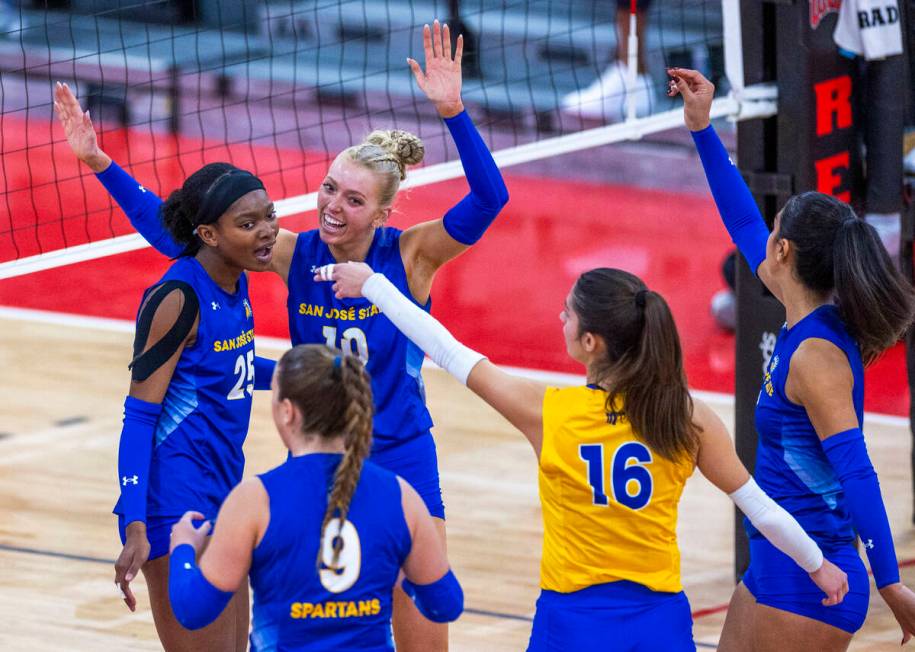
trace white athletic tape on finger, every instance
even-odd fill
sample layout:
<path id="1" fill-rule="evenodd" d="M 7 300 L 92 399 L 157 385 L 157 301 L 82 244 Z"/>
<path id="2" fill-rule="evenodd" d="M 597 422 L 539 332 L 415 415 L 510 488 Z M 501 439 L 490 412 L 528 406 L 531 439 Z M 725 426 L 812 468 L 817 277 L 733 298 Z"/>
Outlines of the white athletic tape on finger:
<path id="1" fill-rule="evenodd" d="M 322 266 L 318 269 L 318 273 L 322 281 L 329 281 L 333 279 L 334 264 L 329 264 Z"/>

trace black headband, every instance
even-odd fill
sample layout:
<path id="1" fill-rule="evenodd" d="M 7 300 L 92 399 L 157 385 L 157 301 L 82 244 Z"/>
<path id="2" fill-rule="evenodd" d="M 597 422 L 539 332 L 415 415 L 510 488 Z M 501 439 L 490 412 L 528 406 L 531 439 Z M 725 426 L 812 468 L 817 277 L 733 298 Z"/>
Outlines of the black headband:
<path id="1" fill-rule="evenodd" d="M 206 192 L 195 219 L 194 226 L 214 223 L 225 213 L 232 204 L 247 193 L 257 190 L 266 190 L 260 179 L 247 171 L 239 169 L 233 169 L 219 177 Z"/>

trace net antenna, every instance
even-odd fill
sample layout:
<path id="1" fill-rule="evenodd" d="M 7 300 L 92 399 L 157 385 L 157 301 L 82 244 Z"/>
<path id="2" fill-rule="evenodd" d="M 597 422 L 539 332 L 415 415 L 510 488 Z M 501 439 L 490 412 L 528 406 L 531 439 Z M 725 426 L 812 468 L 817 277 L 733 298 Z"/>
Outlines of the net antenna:
<path id="1" fill-rule="evenodd" d="M 683 126 L 682 108 L 678 107 L 639 118 L 635 115 L 634 93 L 630 93 L 626 100 L 626 118 L 623 122 L 590 128 L 519 145 L 497 149 L 493 154 L 496 162 L 502 168 L 622 141 L 640 139 L 643 135 Z M 769 117 L 778 112 L 776 84 L 759 84 L 744 86 L 740 8 L 739 0 L 721 0 L 725 70 L 730 89 L 728 94 L 714 99 L 710 117 L 738 121 Z M 111 255 L 142 249 L 149 245 L 137 233 L 64 248 L 0 263 L 0 280 Z M 463 169 L 459 160 L 455 159 L 414 170 L 400 187 L 405 188 L 427 185 L 463 176 Z M 309 192 L 275 201 L 277 216 L 282 218 L 315 210 L 318 192 Z M 627 74 L 630 87 L 638 72 L 638 47 L 636 5 L 635 0 L 630 1 Z"/>
<path id="2" fill-rule="evenodd" d="M 629 29 L 627 43 L 627 74 L 628 80 L 627 87 L 631 89 L 636 87 L 638 71 L 638 59 L 639 41 L 637 31 L 637 0 L 630 0 Z M 636 100 L 635 93 L 628 93 L 626 100 L 626 121 L 632 121 L 636 119 Z"/>

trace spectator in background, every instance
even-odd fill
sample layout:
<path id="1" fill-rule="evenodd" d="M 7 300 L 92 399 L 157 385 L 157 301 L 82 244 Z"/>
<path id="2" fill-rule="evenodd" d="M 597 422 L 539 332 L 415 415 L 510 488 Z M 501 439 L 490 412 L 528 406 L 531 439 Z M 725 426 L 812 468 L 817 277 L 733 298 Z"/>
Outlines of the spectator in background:
<path id="1" fill-rule="evenodd" d="M 710 308 L 711 313 L 716 323 L 720 328 L 732 332 L 736 330 L 737 301 L 736 296 L 736 267 L 737 251 L 731 250 L 723 261 L 721 271 L 727 287 L 716 292 L 711 299 Z"/>
<path id="2" fill-rule="evenodd" d="M 637 0 L 637 33 L 639 45 L 638 58 L 638 74 L 634 86 L 629 85 L 627 69 L 627 43 L 629 34 L 630 0 L 617 0 L 616 22 L 617 26 L 617 45 L 616 56 L 603 73 L 588 86 L 568 94 L 562 100 L 561 107 L 563 111 L 586 118 L 602 119 L 608 122 L 619 122 L 625 118 L 627 97 L 634 93 L 636 105 L 636 114 L 641 117 L 650 113 L 653 97 L 653 93 L 644 54 L 646 16 L 651 0 Z"/>
<path id="3" fill-rule="evenodd" d="M 833 37 L 841 54 L 855 60 L 858 74 L 855 83 L 855 108 L 863 137 L 866 161 L 866 197 L 864 211 L 864 219 L 875 228 L 891 257 L 898 265 L 901 244 L 902 178 L 903 167 L 899 157 L 903 146 L 903 130 L 906 101 L 904 87 L 898 80 L 905 78 L 905 63 L 899 4 L 894 0 L 845 0 L 842 4 Z"/>

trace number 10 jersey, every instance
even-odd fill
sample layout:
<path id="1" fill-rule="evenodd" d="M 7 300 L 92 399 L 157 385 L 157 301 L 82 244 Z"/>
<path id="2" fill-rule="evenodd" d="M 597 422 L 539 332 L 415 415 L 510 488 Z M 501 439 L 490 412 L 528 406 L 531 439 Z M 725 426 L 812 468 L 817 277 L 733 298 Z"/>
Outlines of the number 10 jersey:
<path id="1" fill-rule="evenodd" d="M 288 276 L 288 305 L 290 335 L 293 344 L 324 344 L 361 357 L 370 375 L 375 408 L 373 453 L 429 432 L 432 420 L 426 407 L 421 370 L 424 353 L 405 336 L 367 299 L 337 299 L 332 289 L 333 283 L 313 280 L 315 269 L 336 262 L 326 244 L 321 241 L 317 230 L 299 233 Z M 406 296 L 412 298 L 399 248 L 400 230 L 389 227 L 377 228 L 365 261 L 374 271 L 382 273 Z M 421 308 L 429 310 L 431 301 Z"/>

